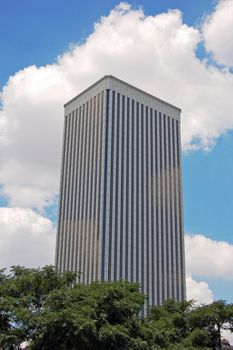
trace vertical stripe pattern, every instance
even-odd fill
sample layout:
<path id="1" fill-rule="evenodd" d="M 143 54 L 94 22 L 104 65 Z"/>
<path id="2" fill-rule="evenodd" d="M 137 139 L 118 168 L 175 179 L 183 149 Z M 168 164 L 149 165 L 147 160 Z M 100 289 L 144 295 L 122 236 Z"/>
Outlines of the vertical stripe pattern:
<path id="1" fill-rule="evenodd" d="M 76 104 L 72 111 L 65 115 L 60 191 L 59 217 L 56 250 L 56 266 L 61 272 L 71 270 L 80 272 L 80 282 L 89 283 L 93 280 L 109 280 L 123 279 L 140 282 L 143 293 L 149 295 L 149 304 L 160 304 L 164 299 L 171 298 L 182 301 L 185 297 L 185 281 L 183 223 L 181 175 L 180 121 L 161 110 L 139 100 L 134 96 L 115 89 L 108 88 L 90 96 L 84 101 Z"/>

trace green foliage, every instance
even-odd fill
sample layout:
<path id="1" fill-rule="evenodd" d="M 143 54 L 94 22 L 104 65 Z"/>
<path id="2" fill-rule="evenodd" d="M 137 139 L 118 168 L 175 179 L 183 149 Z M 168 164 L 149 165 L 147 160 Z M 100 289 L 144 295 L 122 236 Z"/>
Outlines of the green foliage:
<path id="1" fill-rule="evenodd" d="M 46 266 L 41 269 L 29 269 L 17 266 L 13 266 L 8 276 L 4 270 L 0 270 L 0 346 L 6 350 L 18 345 L 24 340 L 29 340 L 31 344 L 31 349 L 38 350 L 73 350 L 77 349 L 86 350 L 156 350 L 163 349 L 170 350 L 221 349 L 221 330 L 225 328 L 233 330 L 233 307 L 220 300 L 208 305 L 196 307 L 193 301 L 185 301 L 178 303 L 173 300 L 166 300 L 163 305 L 151 307 L 147 317 L 142 318 L 140 313 L 145 302 L 145 297 L 139 290 L 139 284 L 120 281 L 116 282 L 97 282 L 87 285 L 76 283 L 78 275 L 70 272 L 60 276 L 52 266 Z"/>
<path id="2" fill-rule="evenodd" d="M 199 328 L 206 331 L 208 335 L 210 347 L 213 349 L 217 348 L 221 350 L 221 330 L 226 329 L 233 330 L 233 305 L 227 305 L 225 301 L 221 300 L 216 301 L 209 305 L 205 305 L 194 310 L 192 312 L 189 317 L 190 328 L 193 330 Z"/>
<path id="3" fill-rule="evenodd" d="M 206 346 L 206 347 L 210 345 L 210 339 L 209 335 L 207 331 L 203 329 L 201 329 L 197 328 L 193 330 L 190 335 L 189 338 L 191 345 L 195 347 L 201 347 Z"/>
<path id="4" fill-rule="evenodd" d="M 54 290 L 59 290 L 59 288 L 72 286 L 75 282 L 76 278 L 76 274 L 68 272 L 61 277 L 52 266 L 46 266 L 41 269 L 29 269 L 18 266 L 12 266 L 9 276 L 5 274 L 4 270 L 0 270 L 0 345 L 10 349 L 11 346 L 20 344 L 24 340 L 31 339 L 37 326 L 37 321 L 49 294 Z"/>
<path id="5" fill-rule="evenodd" d="M 51 349 L 54 339 L 56 339 L 56 349 L 93 349 L 93 344 L 95 344 L 95 349 L 125 349 L 130 339 L 130 332 L 132 332 L 134 321 L 140 310 L 144 302 L 144 296 L 138 292 L 139 287 L 125 282 L 115 282 L 113 283 L 93 283 L 89 286 L 81 285 L 76 285 L 71 288 L 64 288 L 51 292 L 46 301 L 45 306 L 37 320 L 37 329 L 33 337 L 33 349 Z"/>

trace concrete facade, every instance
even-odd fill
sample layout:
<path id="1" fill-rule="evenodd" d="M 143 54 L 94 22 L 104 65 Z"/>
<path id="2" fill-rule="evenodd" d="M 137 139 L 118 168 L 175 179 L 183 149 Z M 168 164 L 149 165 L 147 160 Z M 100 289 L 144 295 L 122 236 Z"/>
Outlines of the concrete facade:
<path id="1" fill-rule="evenodd" d="M 62 161 L 59 217 L 56 252 L 56 266 L 62 272 L 68 270 L 81 272 L 80 282 L 88 283 L 94 280 L 109 280 L 123 279 L 140 282 L 143 293 L 149 294 L 149 304 L 160 304 L 164 299 L 173 298 L 179 301 L 185 299 L 185 271 L 181 171 L 180 120 L 180 109 L 140 90 L 112 76 L 106 76 L 65 105 L 65 114 Z"/>

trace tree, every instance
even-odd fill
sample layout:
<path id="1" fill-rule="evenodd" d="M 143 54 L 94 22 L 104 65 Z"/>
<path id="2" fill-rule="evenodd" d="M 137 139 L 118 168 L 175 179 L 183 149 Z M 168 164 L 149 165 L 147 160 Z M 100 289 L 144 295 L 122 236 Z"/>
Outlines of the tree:
<path id="1" fill-rule="evenodd" d="M 0 270 L 0 345 L 5 350 L 12 349 L 24 340 L 30 340 L 32 350 L 74 350 L 78 349 L 85 350 L 93 349 L 98 350 L 197 350 L 221 349 L 221 330 L 227 328 L 233 331 L 233 306 L 220 301 L 207 305 L 196 307 L 193 301 L 183 301 L 179 303 L 169 299 L 159 306 L 153 306 L 146 317 L 141 317 L 141 311 L 145 303 L 145 297 L 141 292 L 138 284 L 123 281 L 113 282 L 95 282 L 88 285 L 76 283 L 78 275 L 70 272 L 61 275 L 51 266 L 46 266 L 41 269 L 30 269 L 14 266 L 8 276 L 4 270 Z M 226 342 L 222 350 L 227 347 Z"/>
<path id="2" fill-rule="evenodd" d="M 209 336 L 209 346 L 213 349 L 217 348 L 221 350 L 222 349 L 221 338 L 221 333 L 222 329 L 227 329 L 233 331 L 233 305 L 231 304 L 227 305 L 225 301 L 219 300 L 220 301 L 215 301 L 211 304 L 200 307 L 195 309 L 190 313 L 189 318 L 190 327 L 193 331 L 196 329 L 204 330 Z"/>
<path id="3" fill-rule="evenodd" d="M 113 349 L 128 349 L 131 340 L 132 334 L 136 327 L 140 310 L 144 302 L 144 297 L 139 291 L 139 285 L 120 281 L 109 283 L 93 283 L 88 286 L 82 285 L 76 285 L 72 288 L 65 288 L 53 291 L 47 299 L 44 310 L 42 311 L 37 324 L 37 330 L 34 336 L 34 349 L 51 349 L 51 343 L 58 349 L 94 349 Z"/>
<path id="4" fill-rule="evenodd" d="M 145 320 L 146 328 L 154 330 L 155 328 L 154 337 L 157 333 L 158 340 L 153 339 L 162 347 L 166 347 L 171 343 L 181 343 L 188 333 L 188 315 L 193 305 L 193 301 L 183 301 L 178 303 L 171 299 L 164 301 L 162 306 L 153 306 L 151 309 L 147 319 Z"/>
<path id="5" fill-rule="evenodd" d="M 56 290 L 65 286 L 69 287 L 76 281 L 76 274 L 70 273 L 70 272 L 60 276 L 52 266 L 46 266 L 41 269 L 29 269 L 18 266 L 13 266 L 8 276 L 3 269 L 0 273 L 0 345 L 10 349 L 13 345 L 17 346 L 24 340 L 31 339 L 32 336 L 37 326 L 37 318 L 44 306 L 45 301 L 51 291 Z"/>
<path id="6" fill-rule="evenodd" d="M 76 275 L 68 272 L 62 276 L 57 273 L 54 267 L 48 266 L 41 269 L 28 269 L 16 266 L 11 269 L 11 274 L 2 279 L 0 290 L 2 308 L 7 316 L 8 324 L 16 329 L 20 335 L 19 339 L 11 338 L 11 344 L 17 345 L 23 340 L 30 340 L 32 349 L 87 349 L 110 349 L 127 349 L 131 342 L 132 334 L 138 326 L 139 314 L 144 302 L 144 297 L 139 291 L 139 285 L 125 282 L 101 283 L 96 282 L 88 286 L 76 283 Z M 2 335 L 1 345 L 6 346 L 6 339 L 10 334 L 5 331 Z"/>

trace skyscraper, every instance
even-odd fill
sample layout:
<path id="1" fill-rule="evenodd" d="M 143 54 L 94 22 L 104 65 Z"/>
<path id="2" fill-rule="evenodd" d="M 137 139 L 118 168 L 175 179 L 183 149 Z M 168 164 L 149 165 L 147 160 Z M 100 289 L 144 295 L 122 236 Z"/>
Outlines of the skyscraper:
<path id="1" fill-rule="evenodd" d="M 185 298 L 185 275 L 181 175 L 180 118 L 180 109 L 126 83 L 112 76 L 106 76 L 65 104 L 65 116 L 61 178 L 59 219 L 56 252 L 56 266 L 60 271 L 71 270 L 81 272 L 80 282 L 88 283 L 93 280 L 109 280 L 123 279 L 140 282 L 143 293 L 149 294 L 150 304 L 160 304 L 164 299 L 173 298 L 179 301 Z"/>

